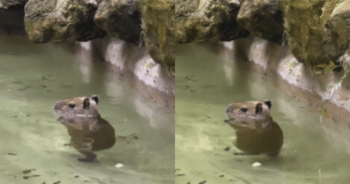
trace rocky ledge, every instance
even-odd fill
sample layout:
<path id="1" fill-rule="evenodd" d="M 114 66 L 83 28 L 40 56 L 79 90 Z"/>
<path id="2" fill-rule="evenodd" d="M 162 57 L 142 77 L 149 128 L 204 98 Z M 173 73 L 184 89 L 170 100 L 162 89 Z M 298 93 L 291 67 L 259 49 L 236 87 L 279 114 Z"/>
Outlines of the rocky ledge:
<path id="1" fill-rule="evenodd" d="M 176 0 L 176 7 L 175 16 L 176 28 L 175 32 L 176 38 L 176 43 L 200 42 L 209 40 L 224 41 L 228 41 L 247 37 L 249 33 L 257 37 L 262 38 L 280 45 L 289 45 L 292 53 L 298 61 L 307 65 L 315 72 L 332 70 L 336 68 L 341 64 L 338 60 L 345 52 L 349 45 L 350 29 L 350 0 L 324 0 L 320 1 L 308 0 L 191 0 Z"/>
<path id="2" fill-rule="evenodd" d="M 175 59 L 174 56 L 174 27 L 175 21 L 174 17 L 175 5 L 174 1 L 170 0 L 49 0 L 1 0 L 0 5 L 0 11 L 9 11 L 15 9 L 24 11 L 24 21 L 25 31 L 31 41 L 38 43 L 72 41 L 88 41 L 97 38 L 103 38 L 108 34 L 114 37 L 139 46 L 146 45 L 149 53 L 155 62 L 167 64 L 169 71 L 174 72 Z M 11 27 L 17 27 L 8 21 L 0 19 L 0 25 L 5 25 L 4 32 L 11 32 Z M 19 26 L 24 23 L 19 22 Z"/>

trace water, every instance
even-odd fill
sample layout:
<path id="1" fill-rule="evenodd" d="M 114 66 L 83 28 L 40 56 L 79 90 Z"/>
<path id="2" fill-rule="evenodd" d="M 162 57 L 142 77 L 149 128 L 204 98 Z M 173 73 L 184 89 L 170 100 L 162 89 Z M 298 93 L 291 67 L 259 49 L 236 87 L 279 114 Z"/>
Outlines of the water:
<path id="1" fill-rule="evenodd" d="M 176 94 L 175 119 L 176 124 L 175 155 L 176 159 L 175 163 L 176 173 L 175 183 L 179 184 L 194 183 L 224 183 L 247 184 L 252 183 L 256 184 L 287 183 L 285 184 L 306 183 L 318 184 L 325 183 L 348 183 L 350 166 L 350 152 L 349 147 L 350 137 L 348 124 L 344 122 L 335 123 L 325 119 L 320 124 L 320 113 L 306 104 L 295 99 L 279 90 L 255 71 L 251 65 L 243 59 L 233 57 L 233 51 L 223 52 L 219 55 L 205 47 L 194 44 L 188 44 L 176 47 Z M 272 117 L 281 127 L 284 133 L 284 144 L 277 159 L 272 159 L 265 155 L 251 156 L 245 156 L 233 155 L 234 152 L 241 152 L 232 144 L 236 134 L 231 127 L 223 122 L 226 117 L 224 111 L 228 104 L 236 101 L 255 100 L 265 100 L 266 98 L 272 100 Z M 252 167 L 257 161 L 262 166 Z M 232 43 L 226 43 L 227 47 L 232 47 Z M 229 147 L 229 151 L 224 150 Z"/>
<path id="2" fill-rule="evenodd" d="M 80 59 L 60 47 L 50 44 L 37 45 L 19 38 L 1 38 L 0 47 L 0 104 L 0 137 L 0 183 L 52 183 L 60 181 L 64 183 L 100 183 L 161 184 L 174 182 L 174 114 L 166 110 L 160 105 L 145 97 L 132 87 L 120 80 L 118 76 L 111 72 L 105 63 L 96 62 L 92 63 L 87 59 Z M 84 163 L 76 160 L 84 156 L 70 145 L 70 138 L 66 128 L 57 119 L 53 112 L 53 106 L 56 101 L 69 97 L 84 96 L 90 96 L 94 94 L 100 95 L 99 113 L 114 127 L 117 139 L 115 145 L 109 149 L 96 152 L 99 163 Z M 114 167 L 119 163 L 124 165 L 120 168 Z M 22 173 L 28 169 L 34 169 L 29 173 Z M 22 178 L 29 175 L 28 179 Z"/>

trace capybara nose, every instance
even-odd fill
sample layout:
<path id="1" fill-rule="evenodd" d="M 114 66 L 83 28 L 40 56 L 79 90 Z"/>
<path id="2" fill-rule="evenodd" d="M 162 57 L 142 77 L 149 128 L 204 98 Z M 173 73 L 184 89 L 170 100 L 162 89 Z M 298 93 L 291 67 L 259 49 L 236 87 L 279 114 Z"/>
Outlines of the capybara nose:
<path id="1" fill-rule="evenodd" d="M 226 108 L 226 113 L 229 113 L 233 111 L 233 107 L 234 106 L 230 105 Z"/>
<path id="2" fill-rule="evenodd" d="M 60 110 L 62 107 L 62 103 L 61 102 L 57 102 L 56 104 L 55 102 L 54 109 L 55 110 Z"/>

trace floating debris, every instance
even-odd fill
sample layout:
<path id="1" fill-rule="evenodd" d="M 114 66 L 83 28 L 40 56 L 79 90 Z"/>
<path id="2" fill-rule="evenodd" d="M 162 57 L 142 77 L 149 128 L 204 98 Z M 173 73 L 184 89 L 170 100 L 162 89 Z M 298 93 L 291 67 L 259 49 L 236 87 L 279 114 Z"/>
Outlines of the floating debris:
<path id="1" fill-rule="evenodd" d="M 51 81 L 55 81 L 50 79 L 49 79 L 44 76 L 41 78 L 44 80 Z"/>
<path id="2" fill-rule="evenodd" d="M 8 155 L 16 155 L 18 154 L 12 153 L 8 153 Z"/>
<path id="3" fill-rule="evenodd" d="M 22 172 L 23 174 L 27 174 L 31 172 L 33 170 L 31 169 L 26 169 L 28 170 L 23 170 Z"/>
<path id="4" fill-rule="evenodd" d="M 26 180 L 33 177 L 39 177 L 41 175 L 34 175 L 30 176 L 23 176 L 23 179 L 27 179 Z"/>
<path id="5" fill-rule="evenodd" d="M 188 76 L 184 77 L 188 80 L 196 82 L 198 80 L 195 80 L 191 78 L 188 77 Z"/>
<path id="6" fill-rule="evenodd" d="M 227 147 L 223 150 L 225 151 L 229 151 L 230 149 L 230 147 Z"/>
<path id="7" fill-rule="evenodd" d="M 73 87 L 73 85 L 61 85 L 62 88 L 69 88 Z"/>
<path id="8" fill-rule="evenodd" d="M 187 174 L 178 174 L 175 176 L 185 176 Z"/>
<path id="9" fill-rule="evenodd" d="M 262 165 L 261 163 L 257 162 L 256 162 L 251 165 L 254 167 L 258 167 Z"/>
<path id="10" fill-rule="evenodd" d="M 123 164 L 119 163 L 115 165 L 116 168 L 120 168 L 124 166 Z"/>

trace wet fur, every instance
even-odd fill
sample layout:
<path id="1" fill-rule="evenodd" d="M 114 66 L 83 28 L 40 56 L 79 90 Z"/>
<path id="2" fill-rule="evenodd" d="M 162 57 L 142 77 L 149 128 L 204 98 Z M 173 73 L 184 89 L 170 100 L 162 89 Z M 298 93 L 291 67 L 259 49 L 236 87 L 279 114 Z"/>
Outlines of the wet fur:
<path id="1" fill-rule="evenodd" d="M 263 153 L 273 157 L 278 155 L 281 148 L 283 144 L 283 134 L 282 130 L 278 124 L 273 120 L 270 114 L 270 110 L 272 106 L 271 101 L 267 100 L 263 102 L 261 101 L 254 101 L 236 102 L 229 105 L 226 109 L 226 114 L 229 119 L 224 121 L 234 128 L 236 133 L 236 137 L 235 146 L 246 153 L 242 154 L 251 155 L 255 155 Z"/>
<path id="2" fill-rule="evenodd" d="M 61 116 L 58 120 L 67 128 L 68 132 L 71 137 L 71 145 L 75 148 L 81 153 L 87 157 L 84 158 L 79 158 L 78 161 L 89 162 L 96 162 L 96 154 L 93 152 L 96 151 L 111 148 L 115 143 L 115 131 L 113 127 L 104 119 L 99 115 L 98 108 L 99 98 L 96 94 L 90 97 L 76 97 L 64 99 L 57 102 L 54 107 L 54 111 Z"/>

